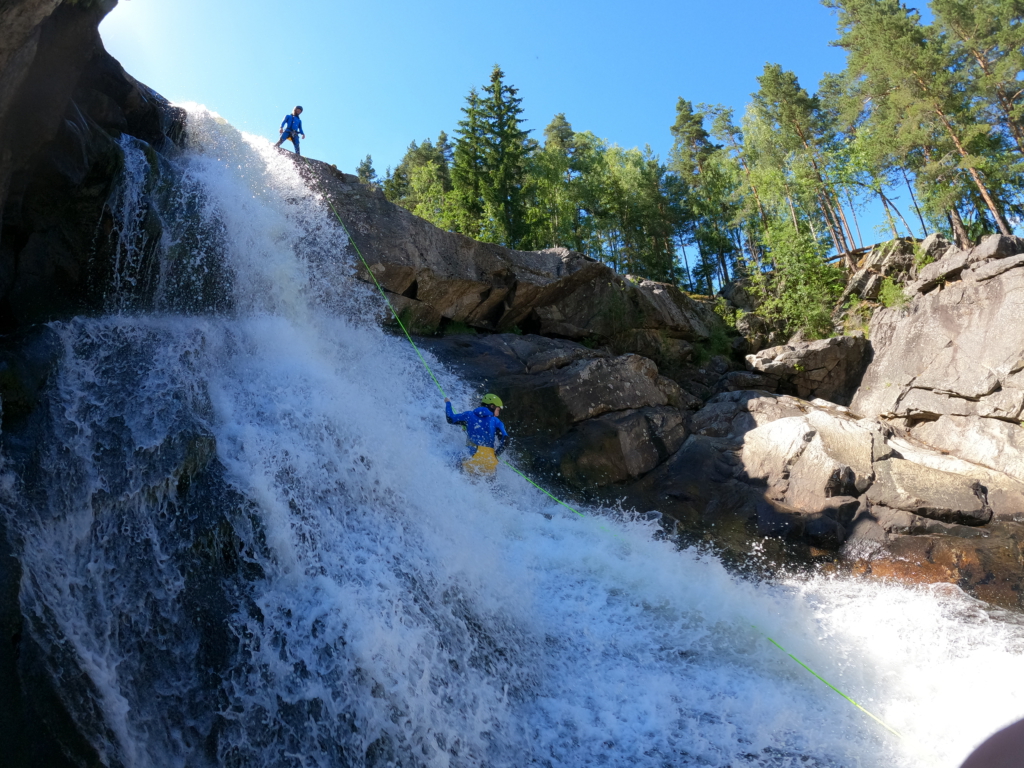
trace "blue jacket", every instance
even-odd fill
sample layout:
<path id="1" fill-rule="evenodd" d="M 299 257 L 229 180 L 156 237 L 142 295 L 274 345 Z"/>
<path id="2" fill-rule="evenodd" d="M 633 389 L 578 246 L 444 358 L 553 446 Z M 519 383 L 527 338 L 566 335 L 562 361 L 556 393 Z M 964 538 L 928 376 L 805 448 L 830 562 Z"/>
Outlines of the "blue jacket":
<path id="1" fill-rule="evenodd" d="M 287 132 L 292 132 L 296 134 L 301 134 L 304 138 L 304 133 L 302 129 L 301 119 L 297 116 L 293 114 L 287 114 L 284 119 L 281 126 Z"/>
<path id="2" fill-rule="evenodd" d="M 488 408 L 481 406 L 471 411 L 455 414 L 449 401 L 446 405 L 446 419 L 450 424 L 465 423 L 468 441 L 474 445 L 495 448 L 495 437 L 497 436 L 499 443 L 495 452 L 499 454 L 505 448 L 508 437 L 505 427 L 501 421 L 493 415 Z"/>

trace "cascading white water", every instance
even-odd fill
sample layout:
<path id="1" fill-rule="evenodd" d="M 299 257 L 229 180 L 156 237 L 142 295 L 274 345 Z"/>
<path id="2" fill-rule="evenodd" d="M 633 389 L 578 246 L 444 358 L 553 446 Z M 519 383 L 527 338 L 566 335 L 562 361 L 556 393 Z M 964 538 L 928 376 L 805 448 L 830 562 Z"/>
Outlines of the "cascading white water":
<path id="1" fill-rule="evenodd" d="M 552 766 L 955 766 L 990 732 L 1023 715 L 1024 633 L 1022 623 L 948 588 L 907 588 L 818 577 L 755 584 L 730 575 L 717 560 L 656 540 L 650 523 L 576 518 L 509 473 L 492 485 L 473 483 L 449 465 L 460 434 L 445 425 L 440 397 L 407 345 L 377 328 L 378 300 L 354 279 L 344 237 L 289 161 L 262 139 L 241 134 L 196 106 L 188 118 L 192 149 L 174 163 L 180 180 L 160 212 L 164 226 L 161 314 L 80 319 L 53 325 L 65 351 L 47 403 L 47 439 L 27 477 L 6 477 L 5 493 L 22 550 L 24 613 L 68 707 L 107 764 L 129 766 Z M 225 300 L 218 312 L 183 312 L 181 295 L 199 272 L 214 279 Z M 766 634 L 904 734 L 890 735 L 767 642 Z M 121 227 L 138 220 L 142 186 L 124 186 L 119 194 Z M 470 403 L 469 390 L 437 368 L 456 403 Z M 136 256 L 127 252 L 118 261 L 122 280 Z"/>

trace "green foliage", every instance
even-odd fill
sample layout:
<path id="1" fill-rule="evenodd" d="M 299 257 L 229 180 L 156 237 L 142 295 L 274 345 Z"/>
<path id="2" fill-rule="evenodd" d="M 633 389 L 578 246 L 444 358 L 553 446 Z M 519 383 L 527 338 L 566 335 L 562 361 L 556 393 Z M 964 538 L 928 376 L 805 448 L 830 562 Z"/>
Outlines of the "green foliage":
<path id="1" fill-rule="evenodd" d="M 467 97 L 454 148 L 452 169 L 455 221 L 458 231 L 476 238 L 518 248 L 528 236 L 527 214 L 527 172 L 529 160 L 536 149 L 536 142 L 529 138 L 530 131 L 522 129 L 522 107 L 517 88 L 506 83 L 502 69 L 495 64 L 489 83 L 480 91 L 472 90 Z"/>
<path id="2" fill-rule="evenodd" d="M 889 277 L 883 279 L 879 294 L 879 302 L 884 306 L 888 308 L 903 308 L 908 304 L 909 298 L 904 291 L 902 287 Z"/>
<path id="3" fill-rule="evenodd" d="M 913 247 L 913 258 L 915 267 L 919 269 L 932 263 L 936 260 L 935 257 L 922 250 L 919 243 L 914 242 Z"/>
<path id="4" fill-rule="evenodd" d="M 476 328 L 460 321 L 450 321 L 443 326 L 442 330 L 443 336 L 466 335 L 475 335 L 478 333 Z"/>
<path id="5" fill-rule="evenodd" d="M 791 332 L 802 331 L 809 338 L 823 338 L 833 334 L 832 311 L 842 292 L 845 283 L 842 271 L 827 264 L 824 259 L 823 247 L 809 235 L 799 233 L 786 223 L 772 225 L 766 234 L 766 241 L 775 269 L 770 275 L 758 275 L 756 280 L 766 297 L 757 311 L 769 322 L 782 322 Z"/>
<path id="6" fill-rule="evenodd" d="M 838 15 L 838 46 L 847 52 L 847 65 L 841 73 L 826 74 L 814 93 L 778 63 L 765 65 L 745 114 L 736 118 L 728 108 L 677 99 L 670 154 L 664 162 L 647 147 L 626 149 L 586 131 L 577 131 L 562 112 L 544 128 L 542 145 L 524 127 L 522 99 L 497 65 L 486 84 L 468 93 L 453 145 L 442 132 L 436 141 L 413 142 L 398 166 L 380 183 L 387 198 L 445 229 L 524 250 L 563 246 L 605 263 L 621 274 L 671 283 L 693 293 L 711 296 L 736 277 L 749 280 L 766 322 L 814 337 L 833 333 L 832 310 L 843 286 L 844 274 L 825 260 L 872 243 L 856 217 L 865 207 L 882 207 L 886 237 L 905 239 L 919 231 L 942 231 L 961 246 L 1024 218 L 1024 36 L 1020 0 L 931 0 L 932 24 L 897 0 L 824 0 Z M 860 306 L 846 313 L 846 330 L 865 328 L 869 310 Z M 613 326 L 621 306 L 596 307 Z M 930 262 L 917 248 L 913 258 L 919 268 Z M 359 178 L 373 179 L 370 157 Z"/>
<path id="7" fill-rule="evenodd" d="M 725 327 L 715 325 L 711 329 L 709 337 L 706 341 L 700 341 L 692 343 L 695 353 L 695 362 L 700 366 L 705 366 L 714 356 L 731 356 L 732 348 L 731 339 Z"/>
<path id="8" fill-rule="evenodd" d="M 843 329 L 844 335 L 850 335 L 855 332 L 862 332 L 867 338 L 870 333 L 870 323 L 873 313 L 873 307 L 871 303 L 855 299 L 851 305 L 846 308 L 843 317 Z"/>
<path id="9" fill-rule="evenodd" d="M 730 306 L 724 297 L 719 296 L 715 300 L 713 311 L 725 322 L 726 326 L 734 330 L 736 329 L 736 322 L 740 313 L 736 308 Z"/>
<path id="10" fill-rule="evenodd" d="M 378 178 L 372 164 L 372 157 L 368 153 L 365 158 L 358 164 L 356 173 L 360 182 L 369 186 L 378 187 Z"/>

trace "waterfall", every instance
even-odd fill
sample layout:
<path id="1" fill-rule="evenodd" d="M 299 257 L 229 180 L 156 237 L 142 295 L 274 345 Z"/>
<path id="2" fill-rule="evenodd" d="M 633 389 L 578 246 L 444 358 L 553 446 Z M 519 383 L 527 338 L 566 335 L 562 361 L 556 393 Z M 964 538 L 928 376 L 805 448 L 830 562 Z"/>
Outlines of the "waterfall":
<path id="1" fill-rule="evenodd" d="M 202 107 L 189 107 L 190 150 L 154 169 L 140 148 L 126 139 L 124 180 L 113 205 L 121 238 L 109 314 L 49 325 L 60 359 L 31 428 L 37 442 L 4 437 L 2 497 L 22 567 L 21 603 L 26 622 L 25 652 L 34 654 L 67 711 L 105 765 L 129 768 L 398 766 L 412 768 L 639 766 L 931 766 L 954 768 L 983 737 L 1024 714 L 1024 692 L 1010 682 L 1024 677 L 1024 627 L 1017 616 L 992 609 L 951 587 L 911 588 L 816 575 L 753 583 L 731 574 L 715 557 L 659 540 L 653 523 L 592 508 L 580 520 L 504 469 L 493 484 L 475 482 L 451 467 L 461 436 L 444 423 L 442 401 L 405 341 L 381 331 L 379 299 L 357 280 L 344 234 L 289 160 L 263 139 L 242 134 Z M 146 268 L 156 275 L 156 309 L 145 314 L 115 299 Z M 766 635 L 904 734 L 893 737 L 779 651 Z M 436 366 L 455 403 L 468 403 L 472 390 Z M 141 232 L 146 215 L 160 217 L 159 243 Z"/>

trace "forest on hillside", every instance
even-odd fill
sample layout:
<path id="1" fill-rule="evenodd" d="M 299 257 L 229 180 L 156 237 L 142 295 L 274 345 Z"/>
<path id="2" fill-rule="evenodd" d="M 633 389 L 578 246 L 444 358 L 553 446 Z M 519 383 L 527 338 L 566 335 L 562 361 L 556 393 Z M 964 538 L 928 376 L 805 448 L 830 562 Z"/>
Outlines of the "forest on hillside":
<path id="1" fill-rule="evenodd" d="M 780 64 L 766 64 L 745 113 L 738 117 L 731 108 L 678 99 L 669 157 L 664 161 L 648 149 L 625 149 L 588 131 L 577 131 L 561 113 L 544 128 L 542 141 L 523 128 L 522 96 L 496 65 L 487 84 L 469 93 L 454 134 L 412 143 L 401 162 L 379 179 L 368 155 L 357 170 L 362 182 L 380 185 L 388 199 L 443 228 L 520 250 L 564 246 L 604 262 L 618 271 L 709 295 L 735 277 L 746 277 L 761 290 L 761 313 L 813 335 L 827 334 L 830 311 L 844 284 L 844 268 L 854 265 L 859 249 L 879 239 L 873 227 L 861 220 L 866 209 L 880 206 L 891 237 L 920 237 L 938 230 L 963 248 L 989 232 L 1008 234 L 1024 220 L 1024 0 L 931 0 L 932 22 L 897 0 L 823 0 L 838 15 L 838 45 L 848 53 L 845 70 L 825 75 L 813 94 Z"/>

